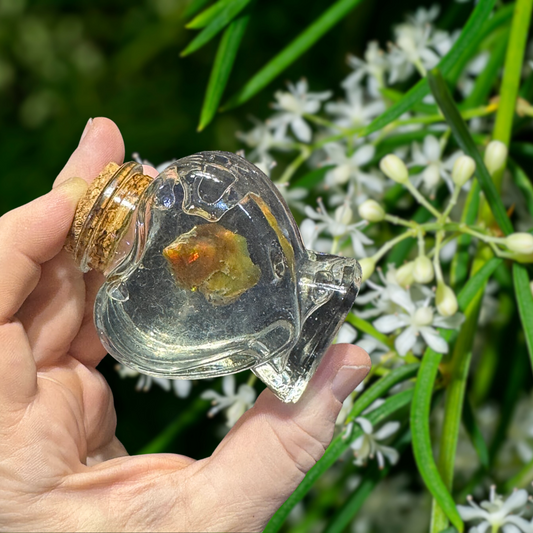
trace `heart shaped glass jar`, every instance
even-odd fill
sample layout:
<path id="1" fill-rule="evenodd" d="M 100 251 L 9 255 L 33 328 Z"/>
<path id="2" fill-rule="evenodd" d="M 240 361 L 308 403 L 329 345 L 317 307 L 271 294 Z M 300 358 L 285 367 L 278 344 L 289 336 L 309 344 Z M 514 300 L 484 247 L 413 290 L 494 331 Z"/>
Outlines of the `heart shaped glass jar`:
<path id="1" fill-rule="evenodd" d="M 106 280 L 97 295 L 94 312 L 96 328 L 103 344 L 111 355 L 123 364 L 140 372 L 158 377 L 192 379 L 215 377 L 250 369 L 284 402 L 294 402 L 300 397 L 328 346 L 332 341 L 356 297 L 361 279 L 361 270 L 356 260 L 306 250 L 293 217 L 274 185 L 259 169 L 241 157 L 228 152 L 202 152 L 173 162 L 155 179 L 142 174 L 142 166 L 136 163 L 109 164 L 96 179 L 79 205 L 66 247 L 72 252 L 81 270 L 95 269 L 105 274 Z"/>

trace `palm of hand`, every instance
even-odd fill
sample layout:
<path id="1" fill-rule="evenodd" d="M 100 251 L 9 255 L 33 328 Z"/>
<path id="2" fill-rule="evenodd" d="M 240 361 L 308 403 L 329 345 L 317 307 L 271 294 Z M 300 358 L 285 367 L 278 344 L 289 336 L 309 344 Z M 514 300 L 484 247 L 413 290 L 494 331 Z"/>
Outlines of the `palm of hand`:
<path id="1" fill-rule="evenodd" d="M 106 353 L 96 336 L 92 315 L 94 298 L 102 280 L 97 273 L 82 274 L 62 247 L 80 194 L 80 179 L 6 215 L 0 219 L 0 380 L 0 476 L 4 480 L 0 492 L 0 530 L 100 531 L 248 531 L 261 530 L 275 510 L 280 506 L 323 452 L 333 433 L 334 423 L 344 397 L 357 385 L 369 368 L 368 356 L 354 346 L 338 345 L 331 352 L 297 405 L 282 405 L 268 390 L 259 397 L 254 407 L 243 416 L 210 458 L 197 461 L 171 453 L 130 457 L 115 436 L 116 417 L 110 388 L 95 367 Z M 59 184 L 72 176 L 94 178 L 109 160 L 122 162 L 123 142 L 116 126 L 106 119 L 97 119 L 55 182 Z M 347 370 L 343 384 L 336 393 L 330 382 L 341 367 Z"/>

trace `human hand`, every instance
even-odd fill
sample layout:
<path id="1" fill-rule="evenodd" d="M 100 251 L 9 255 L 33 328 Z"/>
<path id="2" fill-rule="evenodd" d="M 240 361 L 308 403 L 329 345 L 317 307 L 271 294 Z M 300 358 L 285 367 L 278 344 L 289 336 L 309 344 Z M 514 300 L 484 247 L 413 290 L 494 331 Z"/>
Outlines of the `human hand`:
<path id="1" fill-rule="evenodd" d="M 0 448 L 0 529 L 6 531 L 259 531 L 302 480 L 305 474 L 321 456 L 333 436 L 334 424 L 343 400 L 367 374 L 371 363 L 365 352 L 352 345 L 333 345 L 298 404 L 283 404 L 269 391 L 264 391 L 219 445 L 211 457 L 197 461 L 180 455 L 159 454 L 130 457 L 115 436 L 116 418 L 110 388 L 95 367 L 106 354 L 93 325 L 93 302 L 102 280 L 98 273 L 82 274 L 63 247 L 77 203 L 91 181 L 110 160 L 121 164 L 124 154 L 123 140 L 116 125 L 101 117 L 88 124 L 79 145 L 56 180 L 52 192 L 0 217 Z M 155 175 L 154 169 L 145 168 L 145 172 Z"/>

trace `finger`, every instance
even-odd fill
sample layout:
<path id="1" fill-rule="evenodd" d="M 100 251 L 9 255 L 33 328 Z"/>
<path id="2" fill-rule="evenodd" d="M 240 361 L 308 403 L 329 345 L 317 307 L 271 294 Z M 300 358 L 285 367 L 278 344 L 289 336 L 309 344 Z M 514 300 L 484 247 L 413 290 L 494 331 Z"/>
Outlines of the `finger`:
<path id="1" fill-rule="evenodd" d="M 92 315 L 94 296 L 102 282 L 102 277 L 92 275 L 84 276 L 74 263 L 70 255 L 64 251 L 43 266 L 40 283 L 27 300 L 17 315 L 26 327 L 28 335 L 38 366 L 50 364 L 68 349 L 72 341 L 76 337 L 72 350 L 80 360 L 85 358 L 96 365 L 106 353 L 96 335 Z M 97 118 L 88 122 L 78 146 L 57 178 L 54 187 L 58 186 L 71 176 L 79 176 L 87 182 L 92 181 L 111 160 L 121 164 L 124 152 L 124 144 L 117 126 L 107 118 Z"/>
<path id="2" fill-rule="evenodd" d="M 50 260 L 60 252 L 72 222 L 77 203 L 88 187 L 85 182 L 79 178 L 72 178 L 47 194 L 21 207 L 9 212 L 0 218 L 0 325 L 9 322 L 28 296 L 35 288 L 40 277 L 42 264 Z"/>
<path id="3" fill-rule="evenodd" d="M 239 509 L 242 516 L 236 517 L 237 522 L 247 516 L 253 516 L 253 524 L 250 523 L 250 531 L 262 530 L 272 515 L 296 488 L 309 470 L 323 454 L 333 435 L 335 422 L 344 400 L 366 376 L 370 368 L 370 359 L 363 350 L 352 345 L 341 344 L 331 347 L 317 372 L 301 399 L 295 404 L 284 404 L 269 391 L 263 392 L 252 409 L 243 416 L 210 458 L 204 472 L 217 497 L 217 506 L 229 509 Z M 231 524 L 223 523 L 223 530 L 231 530 Z"/>
<path id="4" fill-rule="evenodd" d="M 81 137 L 79 145 L 55 180 L 54 188 L 73 176 L 81 177 L 90 183 L 110 161 L 121 164 L 124 158 L 124 143 L 120 131 L 114 122 L 104 117 L 99 117 L 89 120 Z"/>

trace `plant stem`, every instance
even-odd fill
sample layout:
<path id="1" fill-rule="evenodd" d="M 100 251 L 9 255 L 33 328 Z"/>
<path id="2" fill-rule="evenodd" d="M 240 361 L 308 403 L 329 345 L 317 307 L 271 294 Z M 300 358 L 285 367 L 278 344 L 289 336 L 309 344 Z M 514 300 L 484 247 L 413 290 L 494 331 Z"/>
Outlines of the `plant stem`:
<path id="1" fill-rule="evenodd" d="M 500 93 L 500 101 L 493 133 L 493 140 L 499 140 L 509 147 L 512 126 L 521 76 L 522 67 L 533 7 L 533 0 L 517 0 L 515 6 L 511 27 L 511 31 L 508 44 Z M 494 182 L 498 190 L 500 190 L 504 169 L 500 169 L 493 177 Z"/>

